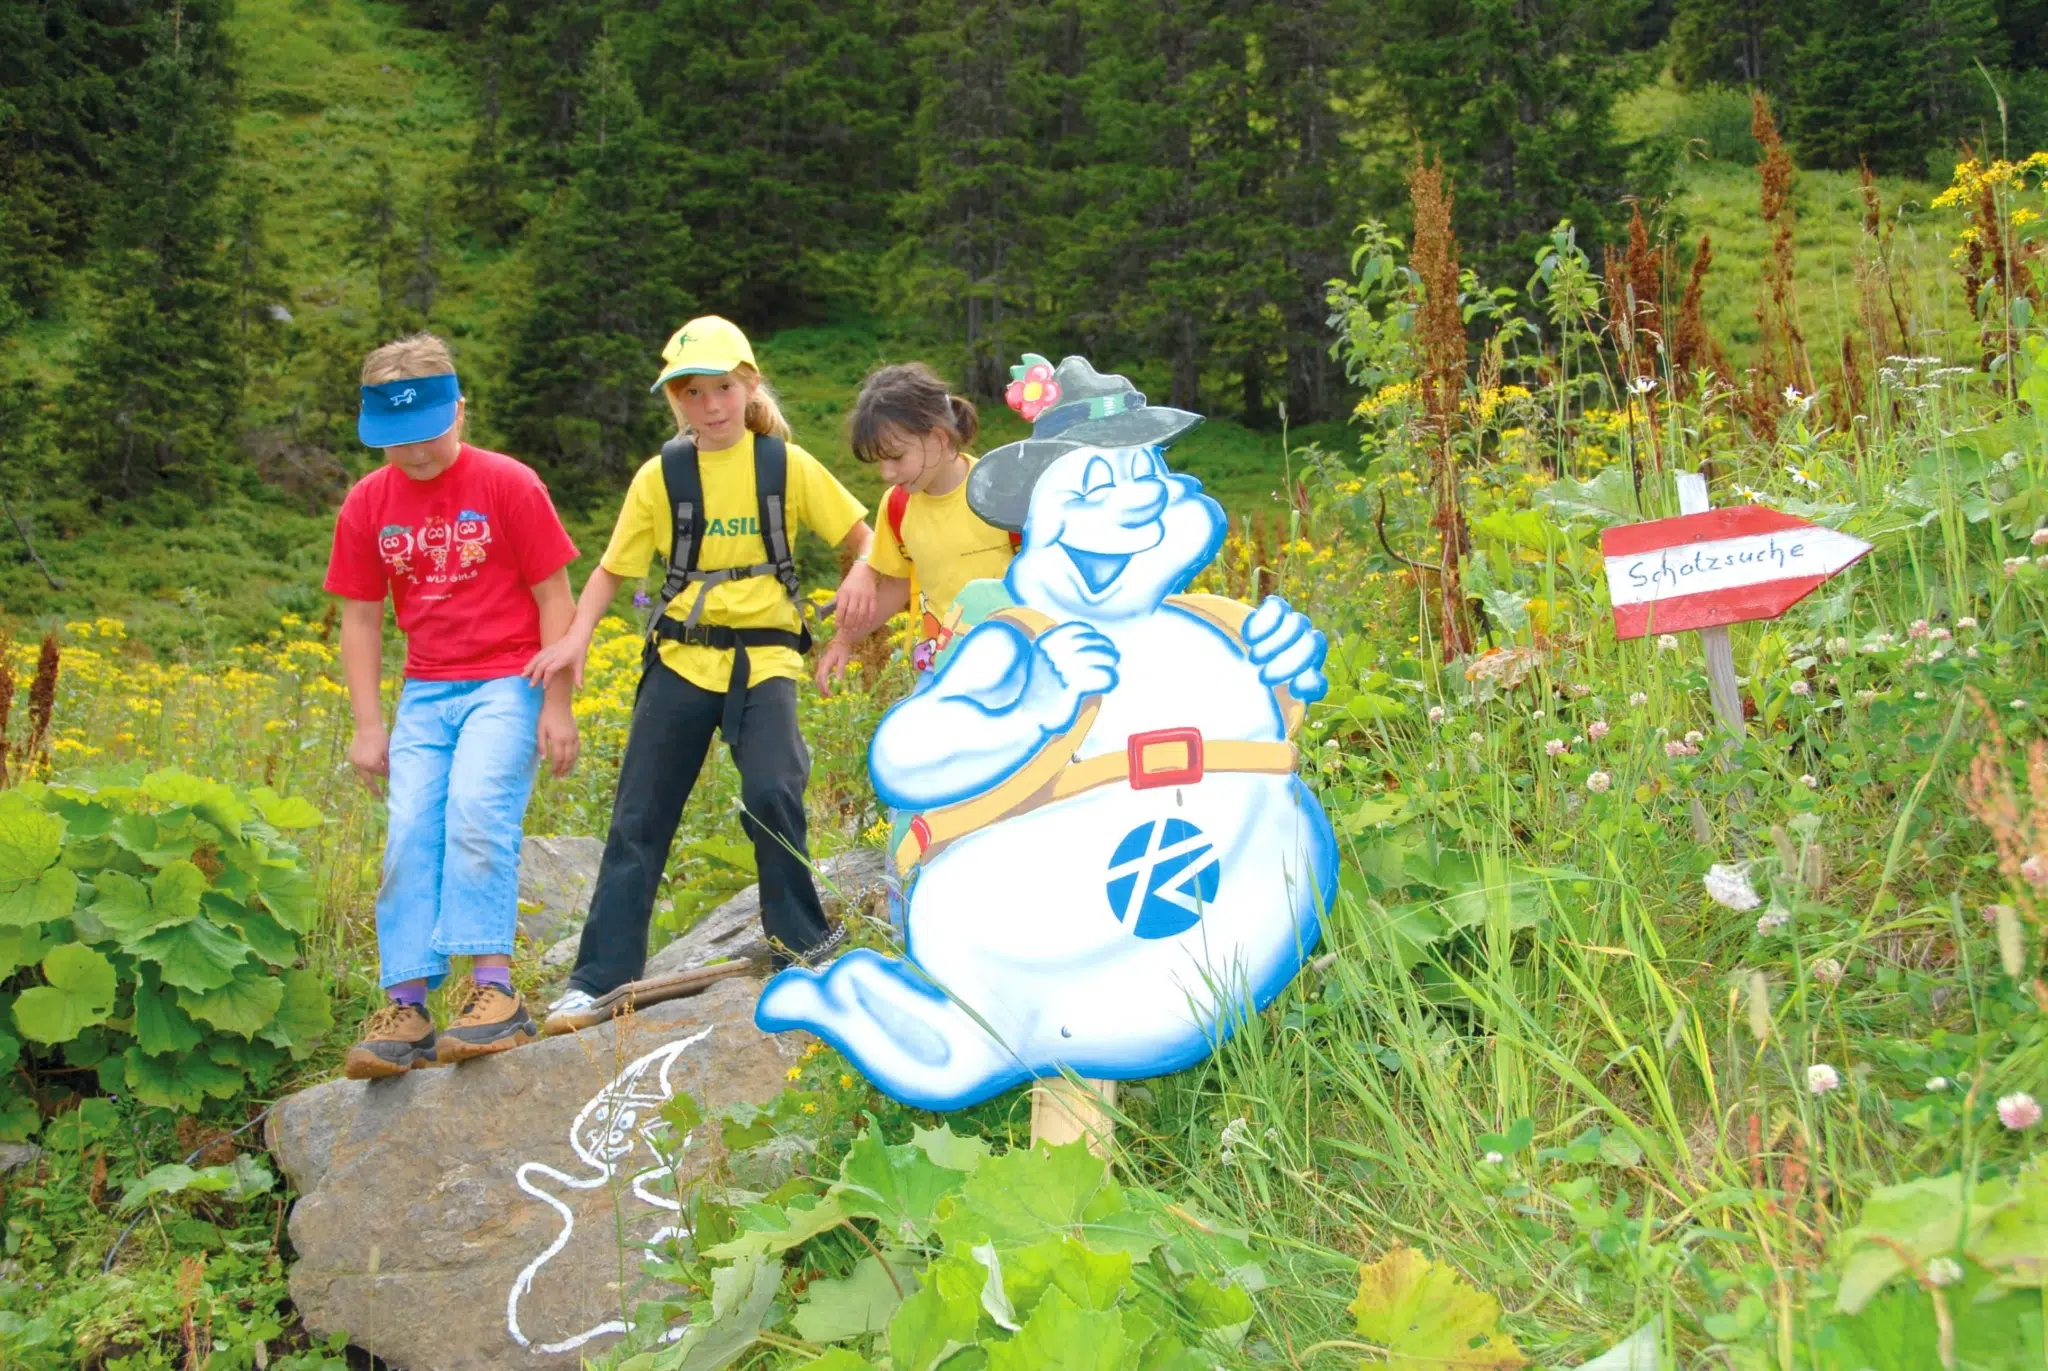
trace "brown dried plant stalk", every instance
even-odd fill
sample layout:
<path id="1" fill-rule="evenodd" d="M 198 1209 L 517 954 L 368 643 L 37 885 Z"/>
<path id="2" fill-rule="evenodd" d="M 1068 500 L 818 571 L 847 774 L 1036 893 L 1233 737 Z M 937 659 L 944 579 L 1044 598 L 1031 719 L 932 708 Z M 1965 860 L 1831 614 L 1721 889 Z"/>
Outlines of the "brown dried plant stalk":
<path id="1" fill-rule="evenodd" d="M 1780 135 L 1765 94 L 1753 91 L 1752 134 L 1764 152 L 1759 167 L 1761 216 L 1773 232 L 1764 267 L 1763 292 L 1756 314 L 1760 329 L 1757 365 L 1753 370 L 1752 415 L 1759 423 L 1774 423 L 1782 407 L 1780 392 L 1788 383 L 1809 394 L 1815 389 L 1804 336 L 1798 321 L 1792 213 L 1789 199 L 1796 169 Z"/>
<path id="2" fill-rule="evenodd" d="M 2025 771 L 2026 794 L 2021 794 L 2008 761 L 2007 740 L 1989 703 L 1972 691 L 1988 722 L 1991 738 L 1978 749 L 1959 788 L 1966 808 L 1991 833 L 2001 874 L 2005 875 L 2017 914 L 2035 929 L 2037 940 L 2048 935 L 2048 921 L 2043 918 L 2042 899 L 2048 892 L 2048 740 L 2037 738 L 2028 746 Z M 2037 1002 L 2048 1012 L 2048 983 L 2037 976 L 2030 988 Z"/>
<path id="3" fill-rule="evenodd" d="M 1438 534 L 1439 643 L 1447 660 L 1469 652 L 1473 643 L 1460 583 L 1459 564 L 1468 540 L 1461 506 L 1455 444 L 1467 363 L 1467 343 L 1459 301 L 1458 247 L 1451 221 L 1453 198 L 1444 181 L 1441 165 L 1430 166 L 1418 158 L 1407 179 L 1416 217 L 1411 264 L 1420 283 L 1422 296 L 1416 325 L 1422 368 L 1420 389 L 1432 457 L 1432 486 L 1437 502 L 1432 522 Z"/>
<path id="4" fill-rule="evenodd" d="M 20 754 L 31 769 L 37 766 L 39 757 L 46 761 L 45 750 L 48 740 L 56 688 L 60 672 L 61 651 L 54 632 L 44 636 L 39 655 L 36 672 L 31 684 L 29 700 L 30 716 L 30 736 Z"/>
<path id="5" fill-rule="evenodd" d="M 1707 331 L 1702 314 L 1704 283 L 1713 259 L 1710 236 L 1703 233 L 1682 295 L 1672 343 L 1674 385 L 1689 387 L 1692 374 L 1701 369 L 1709 371 L 1725 383 L 1731 375 L 1725 352 Z"/>

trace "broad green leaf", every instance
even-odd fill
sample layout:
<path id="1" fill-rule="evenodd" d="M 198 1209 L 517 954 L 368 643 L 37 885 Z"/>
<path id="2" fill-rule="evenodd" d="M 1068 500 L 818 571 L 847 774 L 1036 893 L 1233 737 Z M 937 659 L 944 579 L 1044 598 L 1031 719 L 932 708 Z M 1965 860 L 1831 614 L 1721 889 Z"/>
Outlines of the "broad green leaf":
<path id="1" fill-rule="evenodd" d="M 312 930 L 318 911 L 317 892 L 309 876 L 295 863 L 285 863 L 269 860 L 257 868 L 255 875 L 258 895 L 264 907 L 287 929 L 302 934 Z"/>
<path id="2" fill-rule="evenodd" d="M 206 1097 L 231 1098 L 243 1088 L 244 1077 L 241 1072 L 214 1062 L 207 1056 L 196 1052 L 152 1056 L 131 1045 L 124 1055 L 124 1075 L 128 1090 L 144 1104 L 189 1113 L 199 1111 Z"/>
<path id="3" fill-rule="evenodd" d="M 917 1143 L 888 1146 L 870 1131 L 859 1136 L 842 1163 L 840 1180 L 829 1189 L 846 1215 L 875 1217 L 890 1240 L 907 1243 L 928 1235 L 939 1200 L 959 1187 L 964 1173 L 937 1165 Z"/>
<path id="4" fill-rule="evenodd" d="M 914 1128 L 912 1141 L 937 1165 L 957 1172 L 970 1173 L 977 1169 L 990 1153 L 990 1147 L 985 1139 L 971 1135 L 964 1136 L 953 1133 L 948 1125 L 942 1124 L 938 1129 Z"/>
<path id="5" fill-rule="evenodd" d="M 42 969 L 47 984 L 22 991 L 13 1005 L 15 1021 L 26 1037 L 47 1044 L 63 1043 L 75 1037 L 86 1028 L 105 1021 L 112 1013 L 117 978 L 112 964 L 104 955 L 80 943 L 70 943 L 54 948 L 43 960 Z"/>
<path id="6" fill-rule="evenodd" d="M 980 1319 L 980 1296 L 987 1274 L 963 1253 L 943 1256 L 926 1270 L 922 1287 L 899 1307 L 889 1326 L 889 1351 L 896 1371 L 926 1371 L 957 1348 L 974 1343 Z"/>
<path id="7" fill-rule="evenodd" d="M 0 891 L 35 881 L 59 859 L 66 827 L 63 819 L 47 811 L 19 790 L 0 791 Z"/>
<path id="8" fill-rule="evenodd" d="M 88 798 L 86 792 L 68 792 L 53 790 L 44 802 L 44 807 L 60 815 L 66 823 L 65 840 L 71 842 L 104 837 L 109 833 L 115 812 L 106 805 Z"/>
<path id="9" fill-rule="evenodd" d="M 215 891 L 206 897 L 205 908 L 217 922 L 225 923 L 238 930 L 259 958 L 273 966 L 287 967 L 298 959 L 300 947 L 297 935 L 287 930 L 268 914 L 238 904 Z"/>
<path id="10" fill-rule="evenodd" d="M 158 963 L 164 983 L 203 993 L 227 985 L 234 977 L 236 968 L 250 956 L 250 948 L 230 932 L 205 919 L 198 919 L 156 932 L 123 949 L 137 957 Z"/>
<path id="11" fill-rule="evenodd" d="M 1454 1267 L 1432 1262 L 1415 1248 L 1397 1247 L 1377 1262 L 1360 1267 L 1359 1296 L 1348 1306 L 1362 1340 L 1386 1348 L 1386 1365 L 1396 1371 L 1514 1371 L 1528 1363 L 1509 1335 L 1499 1331 L 1500 1307 L 1496 1298 L 1470 1285 Z"/>
<path id="12" fill-rule="evenodd" d="M 162 770 L 146 776 L 142 784 L 143 793 L 166 805 L 190 808 L 229 836 L 239 836 L 241 825 L 255 817 L 255 810 L 235 796 L 232 788 L 219 781 L 194 777 L 178 770 Z"/>
<path id="13" fill-rule="evenodd" d="M 202 898 L 210 886 L 204 873 L 190 861 L 174 860 L 166 865 L 151 879 L 151 901 L 162 916 L 181 920 L 196 917 L 200 910 Z"/>
<path id="14" fill-rule="evenodd" d="M 1128 1347 L 1121 1319 L 1114 1313 L 1084 1310 L 1057 1288 L 1047 1293 L 1019 1332 L 1010 1340 L 983 1343 L 988 1353 L 988 1371 L 1116 1371 L 1123 1365 Z"/>
<path id="15" fill-rule="evenodd" d="M 717 1260 L 732 1260 L 759 1255 L 779 1255 L 846 1221 L 846 1216 L 834 1197 L 827 1195 L 806 1208 L 793 1201 L 779 1216 L 779 1222 L 768 1228 L 749 1228 L 727 1242 L 705 1249 L 705 1255 Z"/>
<path id="16" fill-rule="evenodd" d="M 2015 1203 L 1997 1211 L 1985 1227 L 1982 1236 L 1968 1247 L 1970 1257 L 1997 1275 L 2000 1286 L 2039 1289 L 2048 1285 L 2048 1162 L 2040 1154 L 2016 1175 Z"/>
<path id="17" fill-rule="evenodd" d="M 1069 1236 L 1053 1237 L 1010 1254 L 1003 1265 L 1003 1283 L 1015 1310 L 1030 1312 L 1048 1289 L 1060 1289 L 1082 1309 L 1109 1310 L 1132 1282 L 1131 1256 L 1121 1252 L 1099 1253 Z"/>
<path id="18" fill-rule="evenodd" d="M 25 1095 L 17 1092 L 9 1092 L 0 1096 L 0 1142 L 23 1142 L 34 1136 L 42 1125 L 42 1118 L 34 1101 Z M 5 1332 L 0 1330 L 0 1344 L 5 1344 Z"/>
<path id="19" fill-rule="evenodd" d="M 907 1262 L 892 1273 L 876 1256 L 866 1256 L 846 1279 L 814 1279 L 807 1288 L 803 1304 L 796 1311 L 791 1322 L 799 1336 L 816 1343 L 832 1343 L 884 1330 L 907 1292 L 915 1288 L 915 1281 Z"/>
<path id="20" fill-rule="evenodd" d="M 0 1072 L 8 1071 L 19 1061 L 22 1044 L 19 1039 L 8 1033 L 0 1030 Z"/>
<path id="21" fill-rule="evenodd" d="M 249 799 L 265 822 L 278 830 L 287 831 L 318 826 L 323 822 L 323 814 L 308 801 L 300 796 L 280 797 L 270 787 L 258 787 L 249 792 Z"/>
<path id="22" fill-rule="evenodd" d="M 41 960 L 52 944 L 47 930 L 36 927 L 0 927 L 0 980 L 22 967 L 32 965 Z"/>
<path id="23" fill-rule="evenodd" d="M 0 926 L 29 927 L 63 918 L 70 914 L 76 900 L 78 881 L 74 871 L 62 866 L 51 866 L 32 881 L 22 882 L 0 892 Z"/>
<path id="24" fill-rule="evenodd" d="M 1966 1205 L 1962 1173 L 1936 1178 L 1922 1177 L 1875 1191 L 1869 1197 L 1857 1224 L 1840 1235 L 1836 1250 L 1843 1256 L 1835 1308 L 1840 1312 L 1853 1315 L 1894 1278 L 1909 1269 L 1907 1253 L 1919 1267 L 1934 1256 L 1953 1256 L 1977 1243 L 1998 1212 L 2019 1203 L 2019 1196 L 2002 1177 L 1981 1183 Z"/>
<path id="25" fill-rule="evenodd" d="M 334 1020 L 327 984 L 316 972 L 294 969 L 282 972 L 283 996 L 273 1020 L 258 1033 L 265 1042 L 288 1049 L 295 1060 L 303 1059 L 323 1036 L 333 1029 Z"/>
<path id="26" fill-rule="evenodd" d="M 844 1348 L 827 1349 L 824 1356 L 804 1364 L 804 1371 L 882 1371 L 875 1364 Z"/>
<path id="27" fill-rule="evenodd" d="M 147 815 L 130 813 L 118 816 L 111 827 L 109 835 L 115 843 L 151 867 L 162 867 L 171 862 L 190 858 L 197 849 L 197 839 L 188 833 L 181 836 L 166 832 L 157 819 Z"/>
<path id="28" fill-rule="evenodd" d="M 172 992 L 161 987 L 155 967 L 145 964 L 138 967 L 137 981 L 133 994 L 133 1034 L 143 1052 L 156 1055 L 189 1052 L 204 1038 L 204 1031 L 179 1007 Z"/>
<path id="29" fill-rule="evenodd" d="M 151 889 L 133 876 L 117 871 L 103 871 L 94 878 L 95 897 L 88 908 L 110 935 L 125 946 L 161 929 L 189 920 L 197 911 L 196 901 L 188 913 L 161 907 L 151 899 Z"/>
<path id="30" fill-rule="evenodd" d="M 245 1200 L 269 1191 L 275 1186 L 275 1177 L 260 1159 L 245 1154 L 236 1156 L 231 1163 L 211 1166 L 196 1170 L 182 1163 L 160 1165 L 149 1172 L 126 1183 L 119 1208 L 123 1210 L 133 1209 L 154 1196 L 192 1191 L 222 1195 L 231 1200 Z"/>
<path id="31" fill-rule="evenodd" d="M 758 1340 L 764 1322 L 781 1286 L 781 1264 L 751 1256 L 714 1272 L 710 1320 L 692 1320 L 683 1336 L 664 1353 L 659 1364 L 667 1371 L 718 1371 L 736 1361 Z"/>
<path id="32" fill-rule="evenodd" d="M 1002 1245 L 1029 1245 L 1049 1235 L 1075 1231 L 1108 1183 L 1107 1165 L 1079 1141 L 1056 1148 L 1017 1149 L 990 1159 L 967 1178 L 960 1197 L 935 1227 L 950 1249 L 963 1252 L 986 1240 Z"/>
<path id="33" fill-rule="evenodd" d="M 1235 1330 L 1241 1333 L 1253 1317 L 1255 1311 L 1249 1294 L 1238 1286 L 1220 1286 L 1199 1275 L 1190 1279 L 1181 1296 L 1183 1305 L 1189 1312 L 1196 1326 L 1205 1330 Z"/>
<path id="34" fill-rule="evenodd" d="M 178 1004 L 192 1017 L 221 1031 L 249 1038 L 274 1018 L 285 993 L 285 983 L 281 978 L 247 960 L 236 967 L 229 984 L 207 991 L 178 990 Z"/>

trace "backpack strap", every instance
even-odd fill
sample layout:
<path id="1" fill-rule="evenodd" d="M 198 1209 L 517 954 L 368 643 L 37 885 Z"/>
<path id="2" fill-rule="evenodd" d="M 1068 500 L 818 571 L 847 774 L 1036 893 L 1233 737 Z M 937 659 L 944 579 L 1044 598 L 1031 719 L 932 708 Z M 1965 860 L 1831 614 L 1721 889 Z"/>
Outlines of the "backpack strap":
<path id="1" fill-rule="evenodd" d="M 757 435 L 754 444 L 756 486 L 760 528 L 767 554 L 767 564 L 792 601 L 801 605 L 802 595 L 787 528 L 786 505 L 788 446 L 783 439 L 770 435 Z"/>
<path id="2" fill-rule="evenodd" d="M 703 497 L 697 449 L 692 439 L 680 436 L 665 444 L 661 452 L 663 489 L 673 519 L 665 579 L 651 608 L 644 631 L 651 636 L 675 598 L 686 588 L 695 572 L 703 534 Z"/>
<path id="3" fill-rule="evenodd" d="M 907 548 L 903 546 L 903 524 L 909 501 L 910 493 L 906 486 L 892 486 L 885 499 L 885 511 L 888 524 L 899 547 L 903 547 L 905 560 L 909 560 Z"/>

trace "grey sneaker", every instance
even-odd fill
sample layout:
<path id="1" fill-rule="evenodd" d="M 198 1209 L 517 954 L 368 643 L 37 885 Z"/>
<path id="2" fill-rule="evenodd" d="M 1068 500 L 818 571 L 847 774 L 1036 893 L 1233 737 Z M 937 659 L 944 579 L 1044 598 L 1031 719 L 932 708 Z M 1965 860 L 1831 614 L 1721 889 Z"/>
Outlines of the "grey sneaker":
<path id="1" fill-rule="evenodd" d="M 794 965 L 816 970 L 834 959 L 843 950 L 847 940 L 847 930 L 843 923 L 831 927 L 826 937 L 805 952 L 791 956 L 784 953 L 778 944 L 771 958 L 771 970 L 777 973 Z"/>

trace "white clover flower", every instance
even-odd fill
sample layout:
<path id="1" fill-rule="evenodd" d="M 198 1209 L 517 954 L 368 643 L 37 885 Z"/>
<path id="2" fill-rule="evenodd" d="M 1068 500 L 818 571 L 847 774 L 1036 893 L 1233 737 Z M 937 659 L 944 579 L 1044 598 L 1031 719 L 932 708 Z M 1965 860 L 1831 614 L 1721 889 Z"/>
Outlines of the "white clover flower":
<path id="1" fill-rule="evenodd" d="M 2048 546 L 2048 526 L 2035 530 L 2030 537 L 2030 543 L 2035 546 Z"/>
<path id="2" fill-rule="evenodd" d="M 1667 740 L 1664 744 L 1665 756 L 1673 758 L 1699 755 L 1699 749 L 1697 745 L 1678 740 Z"/>
<path id="3" fill-rule="evenodd" d="M 2029 884 L 2038 890 L 2048 890 L 2048 862 L 2039 854 L 2030 854 L 2020 864 L 2019 873 Z"/>
<path id="4" fill-rule="evenodd" d="M 1706 735 L 1698 730 L 1689 730 L 1684 736 L 1684 741 L 1689 745 L 1696 746 L 1704 741 Z"/>
<path id="5" fill-rule="evenodd" d="M 1912 639 L 1925 639 L 1930 635 L 1931 627 L 1928 619 L 1917 619 L 1909 626 L 1908 637 Z"/>
<path id="6" fill-rule="evenodd" d="M 1758 918 L 1755 925 L 1758 936 L 1770 936 L 1790 923 L 1790 914 L 1782 910 L 1773 909 Z"/>
<path id="7" fill-rule="evenodd" d="M 1554 738 L 1546 741 L 1544 747 L 1547 756 L 1556 757 L 1566 752 L 1568 746 L 1564 740 Z"/>
<path id="8" fill-rule="evenodd" d="M 1629 705 L 1633 707 L 1641 707 L 1647 704 L 1649 698 L 1645 692 L 1632 692 L 1628 698 Z"/>
<path id="9" fill-rule="evenodd" d="M 1811 684 L 1802 678 L 1791 683 L 1790 690 L 1794 696 L 1802 697 L 1811 696 Z"/>
<path id="10" fill-rule="evenodd" d="M 1497 1166 L 1503 1164 L 1506 1159 L 1503 1153 L 1496 1150 L 1489 1150 L 1484 1154 L 1482 1159 L 1486 1164 Z"/>
<path id="11" fill-rule="evenodd" d="M 1484 734 L 1479 731 L 1473 731 L 1468 736 L 1468 742 L 1476 746 L 1483 745 L 1486 740 Z"/>
<path id="12" fill-rule="evenodd" d="M 1830 654 L 1839 658 L 1851 651 L 1852 645 L 1849 638 L 1838 636 L 1828 640 L 1827 647 Z"/>
<path id="13" fill-rule="evenodd" d="M 1935 626 L 1930 631 L 1930 638 L 1935 641 L 1947 641 L 1953 639 L 1953 632 L 1945 626 Z"/>
<path id="14" fill-rule="evenodd" d="M 1545 712 L 1540 709 L 1532 709 L 1529 716 L 1532 721 L 1541 721 L 1545 716 Z"/>
<path id="15" fill-rule="evenodd" d="M 2027 703 L 2026 699 L 2016 698 L 2010 703 L 2010 708 L 2016 711 L 2027 709 Z"/>
<path id="16" fill-rule="evenodd" d="M 1595 742 L 1607 737 L 1612 728 L 1605 719 L 1593 721 L 1587 728 L 1587 737 Z"/>
<path id="17" fill-rule="evenodd" d="M 1867 705 L 1873 703 L 1878 699 L 1880 692 L 1874 689 L 1860 689 L 1855 693 L 1858 702 Z"/>
<path id="18" fill-rule="evenodd" d="M 1751 882 L 1744 866 L 1732 864 L 1713 864 L 1703 879 L 1706 892 L 1714 902 L 1737 912 L 1745 912 L 1757 908 L 1762 902 Z"/>
<path id="19" fill-rule="evenodd" d="M 1835 958 L 1824 957 L 1815 960 L 1811 967 L 1811 974 L 1816 981 L 1829 986 L 1839 984 L 1844 974 L 1843 964 Z"/>
<path id="20" fill-rule="evenodd" d="M 1596 770 L 1589 774 L 1585 783 L 1588 790 L 1597 794 L 1605 793 L 1611 788 L 1612 780 L 1610 773 L 1600 770 Z"/>
<path id="21" fill-rule="evenodd" d="M 1446 716 L 1446 710 L 1441 706 L 1431 706 L 1427 712 L 1428 722 L 1432 725 L 1441 724 Z"/>
<path id="22" fill-rule="evenodd" d="M 1928 1284 L 1935 1287 L 1944 1287 L 1955 1284 L 1963 1278 L 1964 1272 L 1960 1264 L 1950 1257 L 1938 1256 L 1927 1261 L 1925 1269 L 1925 1277 Z"/>
<path id="23" fill-rule="evenodd" d="M 1819 782 L 1815 775 L 1809 773 L 1803 775 L 1799 778 L 1800 784 L 1810 789 L 1818 789 Z"/>
<path id="24" fill-rule="evenodd" d="M 1936 1093 L 1947 1090 L 1951 1084 L 1946 1076 L 1936 1076 L 1928 1079 L 1924 1086 L 1925 1092 Z"/>
<path id="25" fill-rule="evenodd" d="M 1808 1090 L 1817 1096 L 1826 1094 L 1839 1088 L 1841 1081 L 1839 1074 L 1833 1066 L 1823 1063 L 1815 1063 L 1807 1069 L 1806 1077 Z"/>
<path id="26" fill-rule="evenodd" d="M 1671 634 L 1661 634 L 1656 640 L 1655 647 L 1660 651 L 1669 651 L 1676 650 L 1679 645 L 1677 637 Z"/>
<path id="27" fill-rule="evenodd" d="M 1957 628 L 1962 629 L 1976 629 L 1978 626 L 1978 620 L 1973 616 L 1965 616 L 1957 620 Z"/>

